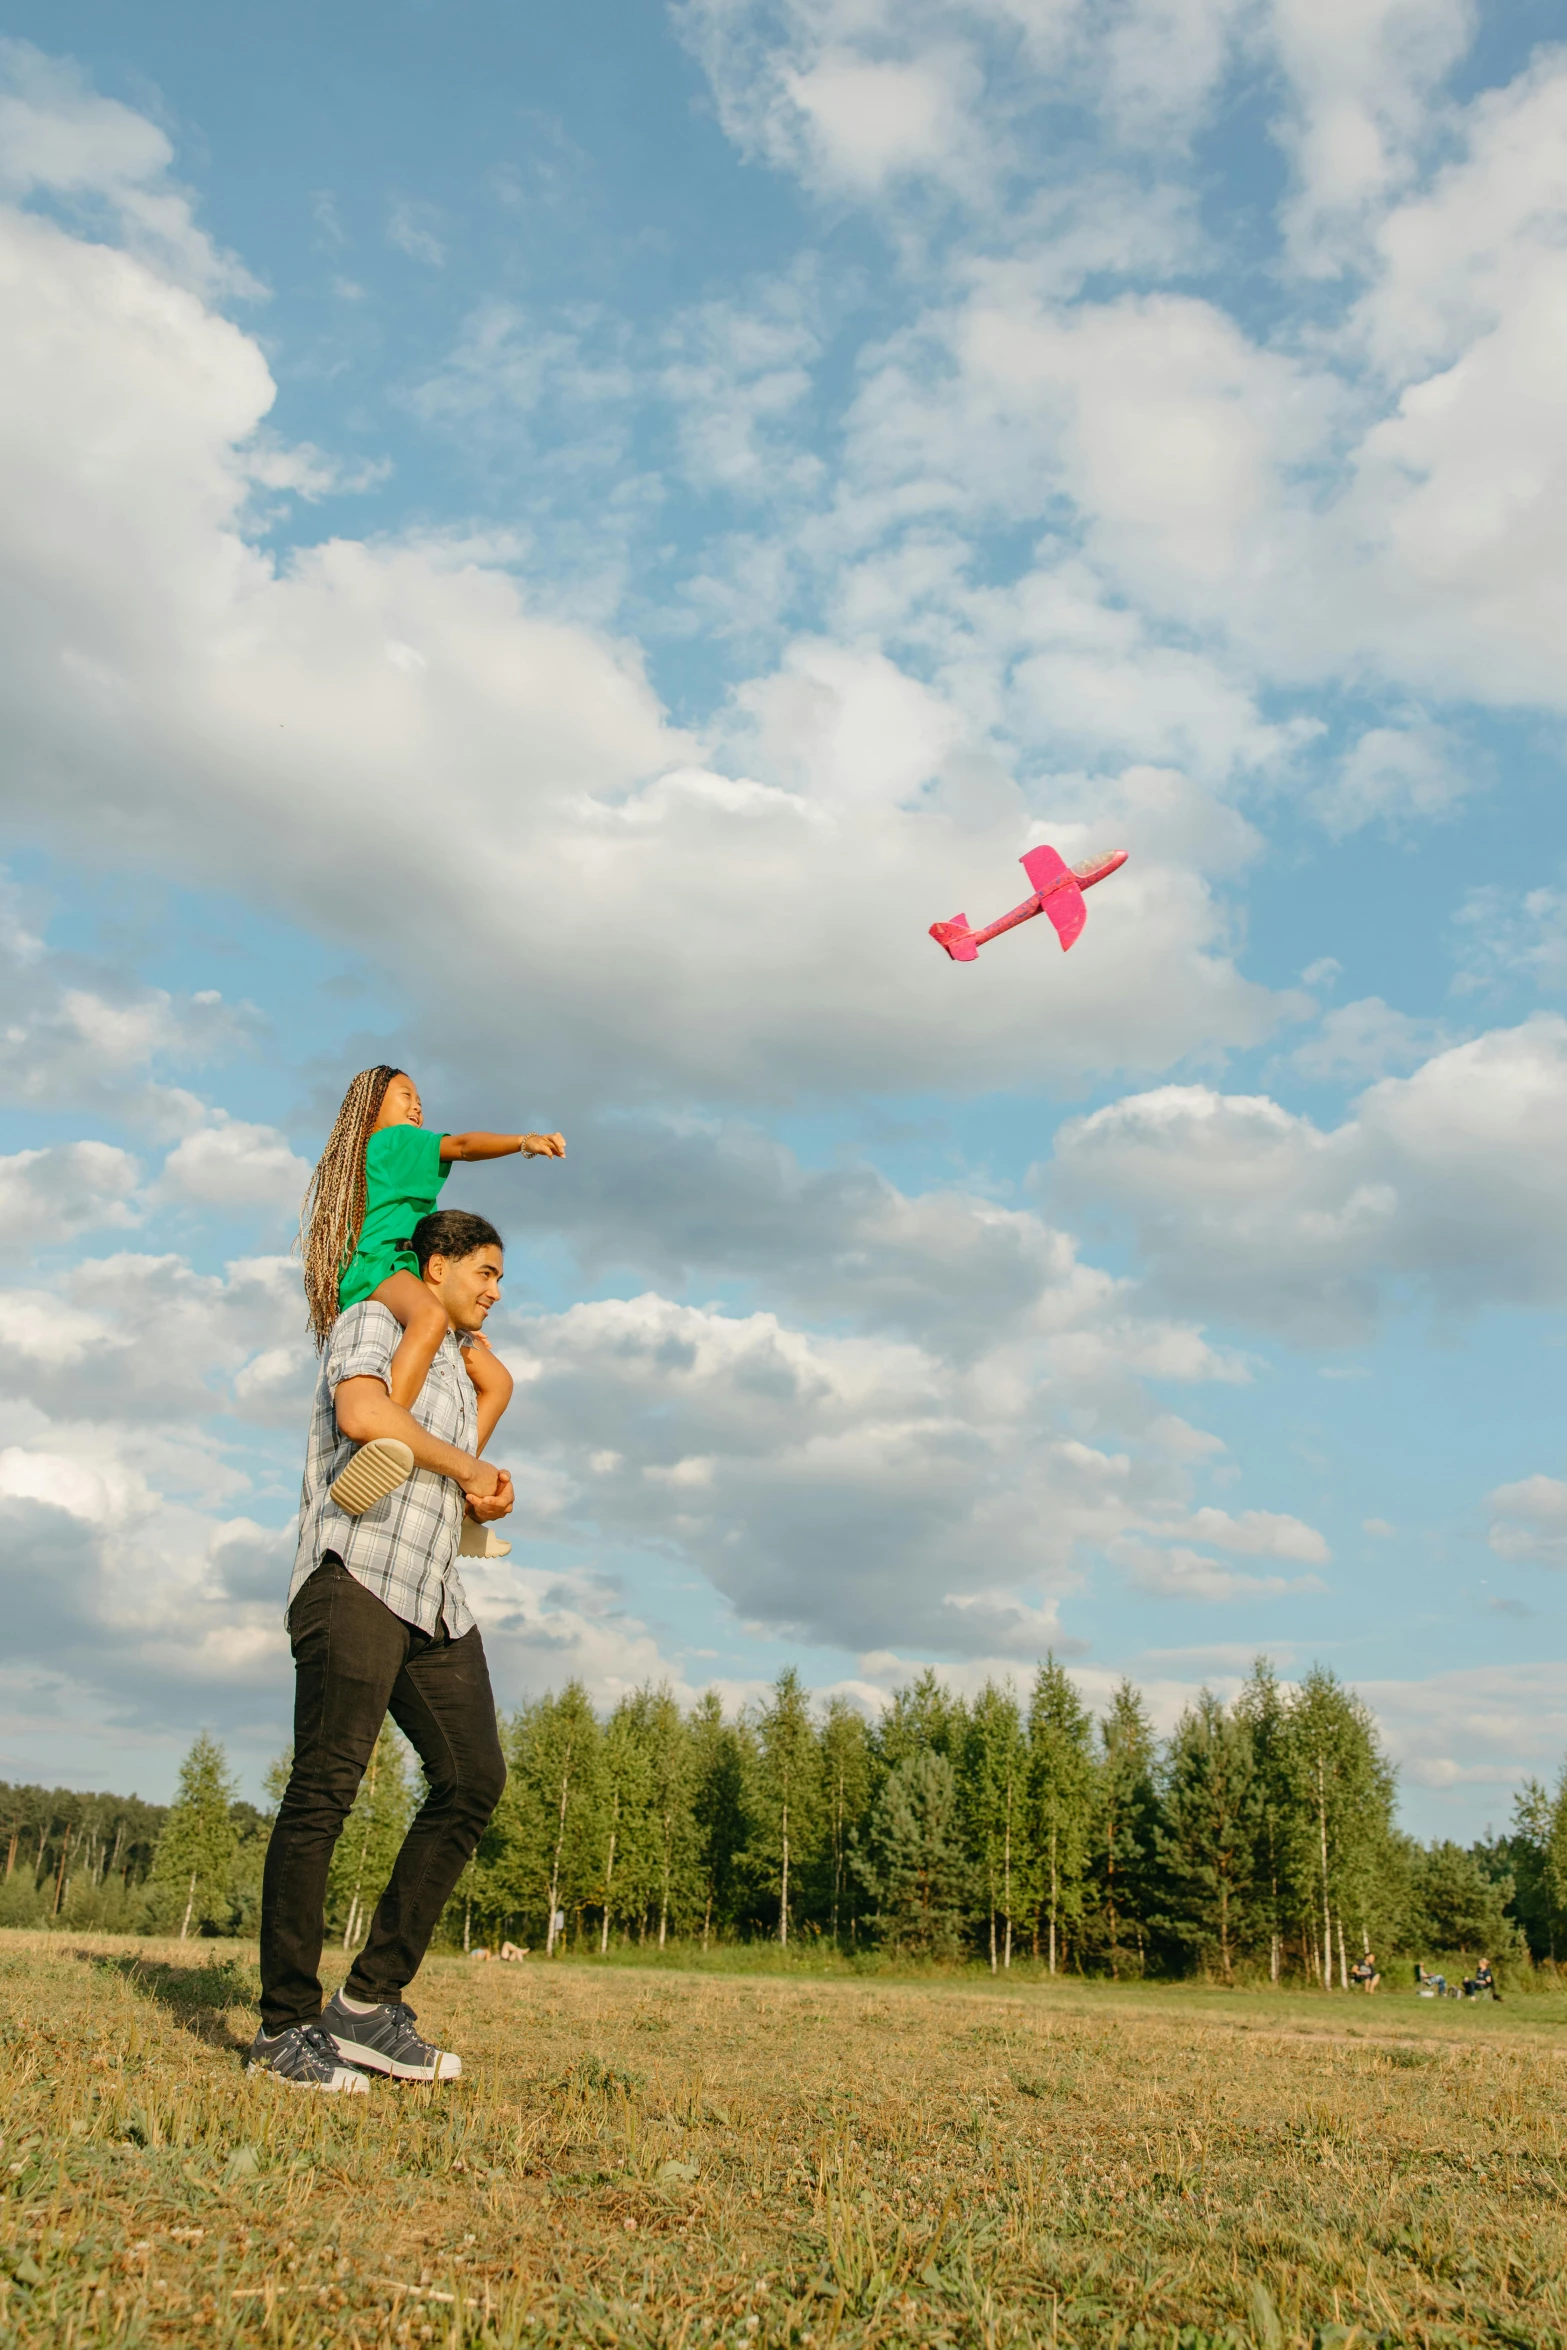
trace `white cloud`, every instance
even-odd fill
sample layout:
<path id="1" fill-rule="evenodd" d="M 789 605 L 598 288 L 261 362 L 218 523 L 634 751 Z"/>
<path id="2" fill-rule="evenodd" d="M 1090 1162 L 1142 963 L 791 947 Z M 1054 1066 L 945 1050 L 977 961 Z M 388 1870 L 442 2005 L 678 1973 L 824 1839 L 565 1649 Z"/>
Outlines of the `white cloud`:
<path id="1" fill-rule="evenodd" d="M 93 1229 L 133 1226 L 140 1218 L 136 1196 L 141 1171 L 131 1154 L 101 1142 L 83 1141 L 0 1156 L 0 1250 L 27 1254 Z"/>
<path id="2" fill-rule="evenodd" d="M 24 41 L 0 40 L 0 196 L 20 199 L 42 194 L 83 203 L 98 199 L 107 209 L 121 238 L 175 279 L 209 295 L 259 295 L 263 289 L 232 256 L 222 253 L 195 223 L 190 199 L 169 177 L 173 156 L 167 136 L 142 114 L 97 94 L 73 62 L 48 57 Z"/>
<path id="3" fill-rule="evenodd" d="M 1278 1598 L 1289 1594 L 1314 1593 L 1324 1588 L 1317 1576 L 1259 1576 L 1230 1569 L 1204 1554 L 1178 1544 L 1162 1549 L 1125 1537 L 1113 1544 L 1113 1555 L 1125 1567 L 1134 1589 L 1156 1598 L 1211 1604 Z"/>
<path id="4" fill-rule="evenodd" d="M 1145 1068 L 1200 1046 L 1255 1040 L 1282 1007 L 1238 977 L 1224 949 L 1224 923 L 1179 829 L 1116 890 L 1068 965 L 1045 968 L 1057 1018 L 1044 1030 L 1015 956 L 955 972 L 924 935 L 966 877 L 1001 876 L 1039 830 L 1016 786 L 978 808 L 902 796 L 956 758 L 964 720 L 876 657 L 806 655 L 783 680 L 809 679 L 814 700 L 759 687 L 752 699 L 779 782 L 735 781 L 686 764 L 629 648 L 535 614 L 513 578 L 437 548 L 336 541 L 275 564 L 235 535 L 244 504 L 243 447 L 272 392 L 256 347 L 129 259 L 14 215 L 3 222 L 14 355 L 0 412 L 0 576 L 15 791 L 77 846 L 112 805 L 120 846 L 197 880 L 245 874 L 252 894 L 377 956 L 390 950 L 379 908 L 411 888 L 435 921 L 475 927 L 493 941 L 495 1026 L 462 990 L 473 1050 L 516 1064 L 516 1000 L 550 1003 L 526 1050 L 539 1085 L 607 1087 L 777 1100 L 807 1090 L 998 1082 L 1026 1065 L 1035 1078 L 1122 1063 Z M 446 819 L 487 844 L 479 863 L 432 867 L 420 840 L 430 772 L 440 768 Z M 1057 802 L 1051 829 L 1065 851 L 1098 846 L 1102 828 Z M 1136 773 L 1093 795 L 1102 806 L 1133 806 L 1150 788 Z M 877 751 L 890 690 L 898 696 L 896 760 Z M 430 966 L 431 1019 L 443 1017 L 444 969 Z M 335 879 L 351 862 L 364 887 L 346 900 Z M 389 641 L 423 665 L 387 660 Z"/>
<path id="5" fill-rule="evenodd" d="M 311 1170 L 275 1128 L 225 1118 L 186 1136 L 166 1158 L 156 1186 L 158 1197 L 178 1204 L 216 1208 L 230 1214 L 256 1210 L 270 1217 L 296 1214 Z"/>
<path id="6" fill-rule="evenodd" d="M 1497 1488 L 1487 1497 L 1486 1508 L 1491 1521 L 1488 1540 L 1492 1551 L 1504 1559 L 1526 1561 L 1554 1567 L 1567 1567 L 1567 1482 L 1540 1474 Z"/>
<path id="7" fill-rule="evenodd" d="M 429 223 L 429 207 L 419 206 L 405 200 L 398 200 L 391 205 L 385 234 L 388 244 L 408 257 L 428 267 L 442 267 L 446 259 L 446 248 Z"/>
<path id="8" fill-rule="evenodd" d="M 1413 1019 L 1373 995 L 1335 1008 L 1324 1016 L 1317 1032 L 1289 1055 L 1289 1067 L 1312 1082 L 1359 1082 L 1411 1068 L 1429 1056 L 1446 1041 L 1437 1022 Z"/>
<path id="9" fill-rule="evenodd" d="M 1308 1343 L 1333 1344 L 1368 1334 L 1398 1283 L 1409 1282 L 1442 1307 L 1465 1309 L 1498 1302 L 1541 1304 L 1567 1296 L 1567 1262 L 1555 1172 L 1567 1147 L 1567 1021 L 1541 1013 L 1514 1030 L 1495 1031 L 1436 1055 L 1408 1078 L 1385 1080 L 1361 1096 L 1352 1119 L 1328 1132 L 1264 1096 L 1225 1096 L 1207 1087 L 1168 1087 L 1120 1101 L 1061 1130 L 1055 1175 L 1065 1197 L 1130 1218 L 1157 1290 L 1183 1310 L 1230 1318 Z"/>
<path id="10" fill-rule="evenodd" d="M 1312 275 L 1335 275 L 1364 257 L 1364 233 L 1414 171 L 1421 148 L 1434 143 L 1431 96 L 1469 45 L 1478 14 L 1472 0 L 1271 0 L 1271 32 L 1289 87 L 1292 106 L 1283 132 L 1297 182 L 1284 211 L 1284 227 L 1294 262 Z"/>
<path id="11" fill-rule="evenodd" d="M 952 43 L 907 62 L 873 61 L 844 48 L 829 48 L 801 69 L 784 68 L 780 79 L 798 127 L 793 136 L 805 146 L 823 183 L 869 194 L 904 176 L 930 173 L 968 182 L 980 176 L 966 117 L 980 81 L 971 54 Z M 775 149 L 790 137 L 775 116 L 771 136 Z"/>
<path id="12" fill-rule="evenodd" d="M 1441 728 L 1410 726 L 1369 728 L 1346 753 L 1329 785 L 1316 798 L 1326 829 L 1339 839 L 1378 821 L 1392 825 L 1453 815 L 1472 785 L 1449 736 Z"/>
<path id="13" fill-rule="evenodd" d="M 1403 1781 L 1438 1795 L 1479 1787 L 1491 1791 L 1490 1823 L 1499 1831 L 1507 1824 L 1512 1789 L 1527 1775 L 1553 1777 L 1567 1741 L 1567 1666 L 1553 1660 L 1467 1667 L 1415 1679 L 1367 1678 L 1357 1680 L 1358 1693 L 1374 1710 Z"/>
<path id="14" fill-rule="evenodd" d="M 1247 1555 L 1312 1564 L 1325 1564 L 1331 1555 L 1322 1533 L 1293 1516 L 1253 1509 L 1236 1516 L 1211 1506 L 1197 1509 L 1182 1530 L 1212 1546 Z"/>
<path id="15" fill-rule="evenodd" d="M 1522 892 L 1497 885 L 1485 885 L 1468 892 L 1455 918 L 1459 933 L 1459 966 L 1454 990 L 1462 995 L 1522 977 L 1547 995 L 1567 991 L 1567 891 L 1549 884 Z"/>

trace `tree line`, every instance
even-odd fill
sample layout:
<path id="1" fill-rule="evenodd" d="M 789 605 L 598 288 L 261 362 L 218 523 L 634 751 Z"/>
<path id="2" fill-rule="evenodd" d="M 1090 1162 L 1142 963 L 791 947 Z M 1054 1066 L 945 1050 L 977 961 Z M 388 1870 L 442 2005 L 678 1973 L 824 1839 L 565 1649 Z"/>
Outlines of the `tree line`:
<path id="1" fill-rule="evenodd" d="M 502 1716 L 508 1788 L 443 1922 L 447 1941 L 465 1946 L 511 1938 L 542 1954 L 745 1941 L 1116 1977 L 1193 1974 L 1345 1988 L 1359 1955 L 1567 1960 L 1567 1767 L 1554 1793 L 1532 1780 L 1516 1798 L 1509 1830 L 1473 1845 L 1416 1842 L 1395 1824 L 1395 1779 L 1370 1710 L 1324 1668 L 1287 1687 L 1262 1658 L 1229 1704 L 1205 1689 L 1161 1742 L 1138 1689 L 1124 1680 L 1096 1721 L 1057 1660 L 1046 1658 L 1026 1691 L 992 1683 L 965 1701 L 927 1672 L 896 1693 L 874 1723 L 838 1697 L 816 1707 L 793 1669 L 782 1673 L 764 1701 L 730 1715 L 711 1691 L 687 1711 L 667 1689 L 640 1688 L 600 1715 L 578 1681 Z M 203 1736 L 186 1759 L 172 1806 L 0 1785 L 0 1834 L 10 1840 L 0 1922 L 129 1925 L 160 1933 L 254 1932 L 269 1815 L 238 1800 L 221 1747 Z M 416 1799 L 410 1752 L 387 1722 L 333 1860 L 328 1931 L 356 1948 Z M 288 1774 L 286 1754 L 267 1776 L 272 1807 Z"/>

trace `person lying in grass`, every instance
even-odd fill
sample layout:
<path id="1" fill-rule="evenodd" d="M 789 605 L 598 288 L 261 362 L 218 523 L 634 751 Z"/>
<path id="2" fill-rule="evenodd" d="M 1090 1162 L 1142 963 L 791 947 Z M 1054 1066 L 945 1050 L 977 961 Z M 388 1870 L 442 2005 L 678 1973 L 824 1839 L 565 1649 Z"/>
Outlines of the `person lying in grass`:
<path id="1" fill-rule="evenodd" d="M 311 1327 L 319 1352 L 341 1311 L 372 1297 L 391 1312 L 403 1333 L 391 1363 L 390 1399 L 407 1410 L 421 1392 L 449 1325 L 420 1278 L 408 1237 L 422 1217 L 434 1213 L 452 1163 L 494 1160 L 511 1155 L 564 1157 L 562 1134 L 438 1133 L 425 1129 L 419 1089 L 407 1073 L 382 1063 L 353 1078 L 304 1196 L 298 1241 Z M 351 1463 L 334 1497 L 341 1508 L 356 1514 L 380 1499 L 408 1474 L 401 1447 L 380 1447 Z M 513 1390 L 509 1376 L 481 1336 L 463 1349 L 479 1402 L 478 1449 L 481 1453 Z"/>

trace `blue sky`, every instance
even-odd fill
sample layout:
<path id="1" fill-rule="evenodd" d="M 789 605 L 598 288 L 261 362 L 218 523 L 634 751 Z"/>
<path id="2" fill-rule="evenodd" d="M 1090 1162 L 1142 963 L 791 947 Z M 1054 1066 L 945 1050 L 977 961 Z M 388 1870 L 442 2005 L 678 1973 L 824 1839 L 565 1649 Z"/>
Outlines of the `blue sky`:
<path id="1" fill-rule="evenodd" d="M 580 1671 L 601 1699 L 649 1675 L 746 1696 L 788 1661 L 869 1705 L 928 1660 L 966 1689 L 1057 1648 L 1094 1704 L 1128 1670 L 1168 1724 L 1202 1681 L 1228 1688 L 1253 1654 L 1333 1664 L 1376 1704 L 1422 1832 L 1477 1833 L 1567 1750 L 1567 1459 L 1560 1434 L 1567 957 L 1560 790 L 1567 360 L 1567 63 L 1553 11 L 1436 0 L 776 0 L 629 9 L 117 10 L 66 3 L 0 19 L 1 688 L 6 716 L 0 1209 L 7 1408 L 0 1477 L 9 1617 L 0 1772 L 164 1791 L 196 1725 L 218 1728 L 251 1783 L 285 1736 L 290 1683 L 279 1618 L 311 1365 L 287 1242 L 300 1188 L 347 1074 L 370 1058 L 410 1064 L 438 1123 L 565 1126 L 567 1163 L 458 1173 L 511 1240 L 503 1349 L 523 1374 L 500 1450 L 519 1477 L 514 1554 L 474 1590 L 507 1700 Z M 1068 961 L 1039 924 L 954 967 L 924 933 L 959 908 L 984 921 L 1022 895 L 1018 855 L 1129 848 Z"/>

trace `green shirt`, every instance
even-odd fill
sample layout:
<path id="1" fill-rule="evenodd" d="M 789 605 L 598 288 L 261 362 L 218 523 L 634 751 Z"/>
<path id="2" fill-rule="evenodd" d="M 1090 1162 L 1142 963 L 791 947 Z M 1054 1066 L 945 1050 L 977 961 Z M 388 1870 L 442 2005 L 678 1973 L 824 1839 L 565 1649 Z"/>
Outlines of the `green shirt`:
<path id="1" fill-rule="evenodd" d="M 407 1241 L 419 1220 L 434 1210 L 450 1169 L 439 1156 L 443 1134 L 405 1123 L 377 1129 L 366 1142 L 366 1207 L 357 1248 L 340 1279 L 340 1310 L 366 1299 L 396 1269 L 417 1272 L 417 1262 L 408 1249 L 395 1244 Z"/>

